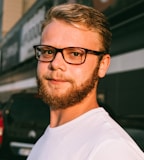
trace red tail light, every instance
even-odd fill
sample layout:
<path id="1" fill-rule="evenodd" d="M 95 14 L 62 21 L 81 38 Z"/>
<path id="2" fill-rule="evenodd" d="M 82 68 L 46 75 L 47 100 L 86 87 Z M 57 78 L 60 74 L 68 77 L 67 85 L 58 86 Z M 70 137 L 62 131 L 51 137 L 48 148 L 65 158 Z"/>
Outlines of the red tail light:
<path id="1" fill-rule="evenodd" d="M 0 110 L 0 146 L 2 144 L 3 138 L 4 125 L 2 112 Z"/>

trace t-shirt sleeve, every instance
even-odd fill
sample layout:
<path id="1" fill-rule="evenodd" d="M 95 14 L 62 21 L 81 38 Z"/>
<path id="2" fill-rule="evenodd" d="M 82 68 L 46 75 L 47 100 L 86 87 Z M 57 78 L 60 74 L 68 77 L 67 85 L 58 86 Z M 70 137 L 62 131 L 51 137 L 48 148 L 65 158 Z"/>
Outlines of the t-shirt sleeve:
<path id="1" fill-rule="evenodd" d="M 126 143 L 125 141 L 121 140 L 120 141 L 116 140 L 106 140 L 108 141 L 104 142 L 97 147 L 95 148 L 94 149 L 90 157 L 91 157 L 90 160 L 144 160 L 144 154 L 135 144 L 131 143 Z"/>

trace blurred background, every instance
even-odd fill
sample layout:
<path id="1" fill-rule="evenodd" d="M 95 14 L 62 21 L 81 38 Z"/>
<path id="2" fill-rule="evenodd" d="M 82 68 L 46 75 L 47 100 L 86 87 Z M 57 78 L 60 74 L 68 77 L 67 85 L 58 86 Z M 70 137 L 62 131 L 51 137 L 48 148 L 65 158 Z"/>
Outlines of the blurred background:
<path id="1" fill-rule="evenodd" d="M 105 78 L 100 81 L 98 91 L 98 99 L 100 104 L 115 118 L 123 125 L 126 126 L 126 123 L 130 120 L 132 128 L 138 128 L 143 130 L 143 137 L 140 141 L 144 141 L 144 0 L 67 0 L 0 0 L 0 101 L 1 105 L 5 105 L 12 95 L 22 93 L 37 93 L 36 74 L 36 68 L 37 62 L 34 56 L 34 51 L 32 46 L 40 43 L 41 23 L 47 10 L 53 6 L 64 3 L 79 3 L 91 6 L 103 12 L 107 17 L 110 23 L 113 36 L 112 44 L 110 53 L 112 58 L 109 70 Z"/>

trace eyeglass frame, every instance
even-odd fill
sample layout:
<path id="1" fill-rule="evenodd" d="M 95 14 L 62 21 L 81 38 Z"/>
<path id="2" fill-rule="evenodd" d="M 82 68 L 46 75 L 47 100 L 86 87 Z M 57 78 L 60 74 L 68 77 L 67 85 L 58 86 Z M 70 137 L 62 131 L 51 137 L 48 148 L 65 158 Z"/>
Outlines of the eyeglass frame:
<path id="1" fill-rule="evenodd" d="M 47 63 L 48 62 L 52 62 L 55 58 L 58 52 L 60 52 L 65 62 L 69 64 L 76 65 L 80 65 L 84 63 L 86 59 L 87 55 L 87 54 L 91 54 L 99 56 L 100 55 L 106 54 L 109 52 L 103 51 L 99 51 L 91 50 L 86 48 L 78 47 L 72 47 L 58 48 L 48 45 L 35 45 L 33 46 L 35 53 L 35 58 L 39 61 Z M 72 48 L 83 49 L 85 52 L 84 56 L 85 56 L 83 61 L 80 63 L 71 63 L 66 60 L 64 55 L 63 52 L 64 49 L 69 49 L 67 48 Z M 56 51 L 54 57 L 53 56 L 52 60 L 48 61 L 41 60 L 38 58 L 37 51 L 37 47 L 41 47 L 40 46 L 46 47 L 50 47 L 54 49 Z"/>

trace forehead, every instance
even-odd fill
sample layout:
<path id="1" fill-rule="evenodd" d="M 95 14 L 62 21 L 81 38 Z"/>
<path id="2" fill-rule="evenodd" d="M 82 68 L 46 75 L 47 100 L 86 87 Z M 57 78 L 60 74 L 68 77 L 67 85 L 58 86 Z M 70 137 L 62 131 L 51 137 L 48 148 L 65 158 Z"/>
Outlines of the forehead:
<path id="1" fill-rule="evenodd" d="M 101 48 L 102 46 L 102 39 L 99 33 L 95 31 L 89 30 L 85 27 L 80 25 L 72 25 L 65 22 L 61 20 L 53 20 L 52 22 L 47 25 L 44 29 L 42 33 L 41 42 L 43 44 L 54 46 L 60 48 L 77 46 L 78 47 L 84 47 L 86 48 L 95 50 Z"/>

